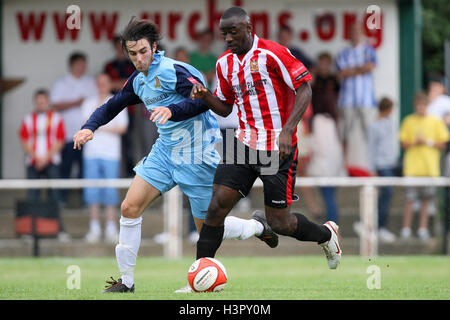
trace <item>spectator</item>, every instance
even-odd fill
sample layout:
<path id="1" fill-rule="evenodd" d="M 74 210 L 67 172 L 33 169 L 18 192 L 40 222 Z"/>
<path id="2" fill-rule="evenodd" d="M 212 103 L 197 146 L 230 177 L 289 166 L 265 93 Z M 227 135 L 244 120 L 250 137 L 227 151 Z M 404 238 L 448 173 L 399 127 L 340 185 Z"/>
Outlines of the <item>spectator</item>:
<path id="1" fill-rule="evenodd" d="M 436 76 L 432 76 L 429 82 L 428 87 L 428 96 L 430 103 L 427 109 L 427 113 L 435 116 L 441 119 L 444 119 L 444 115 L 450 112 L 450 98 L 447 94 L 445 85 L 444 85 L 442 77 Z"/>
<path id="2" fill-rule="evenodd" d="M 312 108 L 312 104 L 310 103 L 307 108 L 302 118 L 298 124 L 297 129 L 298 153 L 298 162 L 296 170 L 296 176 L 301 177 L 307 176 L 307 168 L 311 161 L 311 144 L 310 140 L 311 136 L 310 128 L 310 124 L 313 113 Z M 313 193 L 313 189 L 310 187 L 301 186 L 299 189 L 304 201 L 308 211 L 313 215 L 316 220 L 320 219 L 322 215 L 322 211 L 315 201 Z M 294 194 L 293 201 L 299 200 L 298 194 Z"/>
<path id="3" fill-rule="evenodd" d="M 104 68 L 104 72 L 112 79 L 112 93 L 115 94 L 121 89 L 128 78 L 135 70 L 134 66 L 127 57 L 123 49 L 120 36 L 115 36 L 112 42 L 115 54 L 115 58 L 108 62 L 107 62 Z M 134 119 L 136 112 L 136 106 L 130 106 L 127 108 L 128 118 L 128 127 L 126 132 L 121 136 L 122 154 L 124 160 L 126 175 L 130 177 L 134 176 L 134 172 L 133 169 L 136 163 L 135 152 L 135 145 L 134 140 L 132 137 L 135 125 L 134 124 Z"/>
<path id="4" fill-rule="evenodd" d="M 303 63 L 307 69 L 311 69 L 312 68 L 314 63 L 313 62 L 302 50 L 296 47 L 292 46 L 293 33 L 292 29 L 288 26 L 286 25 L 282 25 L 279 30 L 278 33 L 278 43 L 288 48 L 292 55 Z"/>
<path id="5" fill-rule="evenodd" d="M 366 176 L 370 175 L 368 168 L 367 147 L 367 133 L 371 122 L 375 119 L 376 113 L 376 105 L 374 95 L 374 83 L 372 75 L 376 62 L 375 51 L 372 46 L 364 42 L 363 35 L 363 24 L 360 22 L 356 22 L 351 26 L 350 33 L 351 46 L 346 48 L 339 53 L 337 59 L 338 76 L 341 80 L 341 84 L 338 101 L 339 113 L 339 121 L 338 126 L 344 148 L 344 154 L 346 165 L 350 175 L 359 175 Z"/>
<path id="6" fill-rule="evenodd" d="M 74 164 L 78 164 L 78 172 L 77 176 L 81 179 L 82 173 L 82 151 L 73 149 L 73 135 L 78 131 L 82 124 L 81 104 L 83 100 L 96 94 L 95 89 L 95 82 L 93 78 L 85 74 L 87 66 L 87 58 L 83 53 L 75 52 L 69 56 L 69 73 L 55 81 L 50 92 L 50 100 L 53 108 L 61 114 L 63 118 L 66 130 L 66 140 L 62 151 L 61 174 L 61 178 L 66 179 L 71 177 Z M 68 190 L 62 190 L 61 194 L 63 205 L 67 202 Z"/>
<path id="7" fill-rule="evenodd" d="M 190 64 L 189 55 L 189 53 L 185 47 L 179 47 L 175 49 L 174 54 L 174 58 L 175 60 Z"/>
<path id="8" fill-rule="evenodd" d="M 395 136 L 396 136 L 394 124 L 391 117 L 393 106 L 393 101 L 386 97 L 381 99 L 378 105 L 379 114 L 377 120 L 373 122 L 369 128 L 368 137 L 369 167 L 373 175 L 383 177 L 395 176 L 395 172 L 398 162 L 398 155 Z M 389 186 L 379 188 L 378 207 L 378 226 L 379 230 L 378 235 L 380 241 L 389 243 L 394 242 L 397 237 L 387 229 L 390 206 L 393 193 L 393 188 Z"/>
<path id="9" fill-rule="evenodd" d="M 337 127 L 337 112 L 336 107 L 339 84 L 336 76 L 331 70 L 333 59 L 329 53 L 321 53 L 318 57 L 316 72 L 313 77 L 312 90 L 312 110 L 313 114 L 312 118 L 310 140 L 311 158 L 308 165 L 307 171 L 307 175 L 311 176 L 334 177 L 346 175 L 343 162 L 343 154 L 341 144 L 338 138 Z M 339 217 L 339 212 L 336 200 L 336 187 L 332 186 L 325 186 L 319 188 L 325 203 L 327 214 L 327 221 L 335 221 L 337 224 Z"/>
<path id="10" fill-rule="evenodd" d="M 405 151 L 403 163 L 404 176 L 440 177 L 440 151 L 444 149 L 449 138 L 449 133 L 447 128 L 442 120 L 433 116 L 426 114 L 429 101 L 428 97 L 423 91 L 416 94 L 414 101 L 415 113 L 406 117 L 402 122 L 400 132 L 400 140 Z M 406 193 L 406 200 L 404 208 L 404 213 L 403 226 L 400 234 L 402 239 L 408 239 L 411 235 L 411 226 L 413 215 L 413 206 L 415 198 L 420 197 L 421 201 L 418 236 L 422 240 L 428 240 L 430 236 L 428 229 L 428 205 L 434 199 L 435 193 L 435 188 L 431 186 L 427 186 L 418 188 L 414 187 L 407 188 Z"/>
<path id="11" fill-rule="evenodd" d="M 34 111 L 26 115 L 23 119 L 19 133 L 23 149 L 26 153 L 26 175 L 28 179 L 38 179 L 43 178 L 52 179 L 56 179 L 60 177 L 61 152 L 65 142 L 65 129 L 63 120 L 60 114 L 50 109 L 48 92 L 44 89 L 38 89 L 34 95 Z M 37 201 L 41 199 L 40 190 L 36 189 L 28 189 L 28 198 L 32 201 Z M 60 200 L 58 189 L 49 189 L 47 198 L 59 204 Z M 64 232 L 62 221 L 60 221 L 60 231 L 58 236 L 59 240 L 64 241 L 69 240 L 69 236 Z"/>
<path id="12" fill-rule="evenodd" d="M 312 85 L 312 106 L 313 116 L 320 114 L 328 114 L 335 122 L 337 126 L 338 119 L 337 102 L 339 91 L 339 84 L 337 76 L 333 73 L 332 68 L 333 58 L 329 53 L 325 52 L 319 54 L 317 61 L 316 72 L 314 73 Z"/>
<path id="13" fill-rule="evenodd" d="M 83 156 L 83 177 L 86 179 L 116 179 L 120 177 L 121 142 L 120 137 L 127 130 L 128 120 L 128 115 L 126 110 L 122 110 L 112 121 L 98 129 L 95 134 L 95 139 L 88 142 L 85 146 Z M 83 189 L 85 203 L 89 206 L 90 218 L 90 222 L 89 231 L 85 238 L 90 243 L 97 243 L 101 238 L 100 213 L 100 205 L 105 206 L 106 215 L 105 240 L 110 243 L 117 243 L 118 239 L 118 231 L 116 223 L 116 208 L 119 202 L 119 194 L 117 189 L 113 188 L 92 188 Z M 98 95 L 85 100 L 82 105 L 82 115 L 84 120 L 88 119 L 92 112 L 112 97 L 111 93 L 112 83 L 110 77 L 106 74 L 97 75 L 96 84 Z"/>
<path id="14" fill-rule="evenodd" d="M 208 89 L 213 91 L 215 87 L 216 75 L 215 70 L 216 66 L 216 62 L 219 57 L 212 52 L 212 47 L 214 40 L 214 32 L 210 29 L 206 29 L 199 33 L 198 42 L 198 46 L 197 50 L 190 53 L 189 58 L 190 64 L 203 73 L 207 82 Z"/>

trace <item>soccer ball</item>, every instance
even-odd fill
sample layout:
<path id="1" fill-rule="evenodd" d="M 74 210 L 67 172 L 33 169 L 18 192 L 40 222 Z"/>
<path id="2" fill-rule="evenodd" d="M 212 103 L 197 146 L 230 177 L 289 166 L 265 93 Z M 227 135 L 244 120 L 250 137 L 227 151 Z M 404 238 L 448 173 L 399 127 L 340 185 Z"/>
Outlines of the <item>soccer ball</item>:
<path id="1" fill-rule="evenodd" d="M 188 271 L 188 280 L 189 284 L 193 291 L 198 292 L 217 292 L 223 290 L 227 282 L 227 273 L 225 268 L 221 262 L 213 258 L 206 257 L 208 258 L 201 258 L 195 261 L 190 267 Z"/>

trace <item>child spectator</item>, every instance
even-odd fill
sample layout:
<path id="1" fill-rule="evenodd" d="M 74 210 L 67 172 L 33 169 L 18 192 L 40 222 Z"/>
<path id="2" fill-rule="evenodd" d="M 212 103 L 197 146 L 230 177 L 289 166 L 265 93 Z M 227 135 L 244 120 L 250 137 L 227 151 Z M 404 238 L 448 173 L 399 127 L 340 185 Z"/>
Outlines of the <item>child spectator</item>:
<path id="1" fill-rule="evenodd" d="M 444 149 L 449 138 L 449 133 L 447 128 L 442 120 L 433 116 L 427 114 L 427 106 L 429 103 L 429 98 L 425 93 L 420 92 L 416 94 L 414 101 L 415 113 L 406 117 L 401 124 L 400 135 L 400 140 L 405 151 L 403 164 L 404 176 L 409 176 L 436 177 L 440 176 L 440 151 Z M 413 216 L 413 208 L 414 200 L 419 196 L 421 200 L 421 205 L 419 223 L 419 228 L 417 232 L 418 237 L 422 240 L 428 240 L 430 236 L 428 229 L 428 207 L 430 202 L 433 201 L 435 194 L 435 188 L 431 186 L 426 186 L 422 187 L 411 187 L 406 189 L 406 200 L 404 208 L 404 212 L 403 227 L 401 231 L 401 239 L 408 239 L 411 235 L 411 224 Z"/>
<path id="2" fill-rule="evenodd" d="M 369 127 L 368 138 L 369 168 L 373 176 L 387 177 L 395 175 L 395 170 L 397 166 L 398 154 L 396 146 L 395 131 L 394 124 L 391 117 L 393 106 L 393 101 L 385 97 L 380 100 L 378 107 L 378 117 Z M 393 188 L 389 186 L 379 188 L 378 205 L 378 226 L 379 230 L 378 235 L 380 241 L 390 243 L 396 240 L 395 235 L 387 229 L 388 219 L 390 206 L 393 193 Z"/>

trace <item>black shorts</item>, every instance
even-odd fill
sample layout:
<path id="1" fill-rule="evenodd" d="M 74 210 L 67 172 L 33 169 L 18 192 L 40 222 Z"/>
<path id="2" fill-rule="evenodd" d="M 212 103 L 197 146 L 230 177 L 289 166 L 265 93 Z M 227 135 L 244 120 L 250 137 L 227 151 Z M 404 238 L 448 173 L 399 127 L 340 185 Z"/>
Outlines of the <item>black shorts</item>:
<path id="1" fill-rule="evenodd" d="M 214 184 L 223 185 L 231 188 L 237 191 L 244 197 L 248 195 L 255 181 L 259 177 L 263 183 L 264 199 L 265 205 L 274 208 L 287 208 L 297 197 L 294 193 L 297 163 L 298 163 L 297 156 L 298 152 L 297 145 L 293 146 L 290 156 L 281 162 L 278 151 L 262 151 L 251 149 L 235 138 L 233 151 L 232 153 L 231 146 L 227 146 L 227 153 L 223 155 L 222 161 L 217 168 L 214 179 Z"/>

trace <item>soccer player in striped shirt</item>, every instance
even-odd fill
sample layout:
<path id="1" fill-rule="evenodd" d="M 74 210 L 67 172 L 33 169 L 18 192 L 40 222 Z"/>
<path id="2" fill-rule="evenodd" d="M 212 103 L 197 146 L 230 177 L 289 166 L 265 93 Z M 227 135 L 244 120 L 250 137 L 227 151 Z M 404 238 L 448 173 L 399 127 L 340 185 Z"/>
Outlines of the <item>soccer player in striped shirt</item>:
<path id="1" fill-rule="evenodd" d="M 109 281 L 110 286 L 103 292 L 134 292 L 134 269 L 141 239 L 142 214 L 148 205 L 161 195 L 177 185 L 189 199 L 197 229 L 201 229 L 212 194 L 213 177 L 220 158 L 214 147 L 215 143 L 220 141 L 220 131 L 216 120 L 201 99 L 191 100 L 190 94 L 194 84 L 205 83 L 202 74 L 196 69 L 188 64 L 165 57 L 163 52 L 157 50 L 157 43 L 160 38 L 156 25 L 148 21 L 132 19 L 122 34 L 122 43 L 137 70 L 129 77 L 123 88 L 103 105 L 95 110 L 87 121 L 74 136 L 74 148 L 80 149 L 83 145 L 94 137 L 93 132 L 99 127 L 109 122 L 127 106 L 143 102 L 148 110 L 152 112 L 150 119 L 155 122 L 158 128 L 159 136 L 149 155 L 142 160 L 134 169 L 136 174 L 121 206 L 119 241 L 116 247 L 116 255 L 121 278 L 117 280 Z M 228 217 L 223 235 L 227 239 L 246 239 L 253 236 L 269 235 L 272 241 L 265 241 L 270 246 L 277 246 L 277 237 L 263 219 L 253 219 L 247 220 L 234 217 Z M 204 110 L 196 115 L 177 122 L 184 114 L 184 110 L 193 107 Z M 189 292 L 189 286 L 176 291 Z"/>
<path id="2" fill-rule="evenodd" d="M 258 177 L 262 180 L 264 186 L 265 216 L 273 231 L 279 234 L 292 237 L 301 241 L 315 241 L 324 249 L 330 269 L 336 269 L 342 256 L 337 233 L 339 227 L 331 220 L 322 225 L 313 223 L 300 213 L 291 213 L 289 209 L 294 197 L 294 191 L 297 161 L 297 148 L 296 129 L 311 99 L 310 74 L 301 62 L 291 55 L 288 49 L 274 42 L 252 36 L 252 26 L 248 15 L 242 8 L 232 7 L 225 11 L 221 18 L 219 27 L 228 49 L 218 60 L 216 65 L 217 87 L 214 96 L 200 84 L 194 85 L 190 98 L 201 98 L 215 112 L 222 116 L 229 114 L 234 104 L 238 106 L 239 125 L 234 142 L 234 155 L 224 155 L 224 162 L 218 166 L 214 180 L 213 194 L 197 246 L 197 258 L 214 256 L 221 244 L 225 218 L 238 201 L 247 195 Z M 264 216 L 264 212 L 257 212 L 254 216 Z"/>

